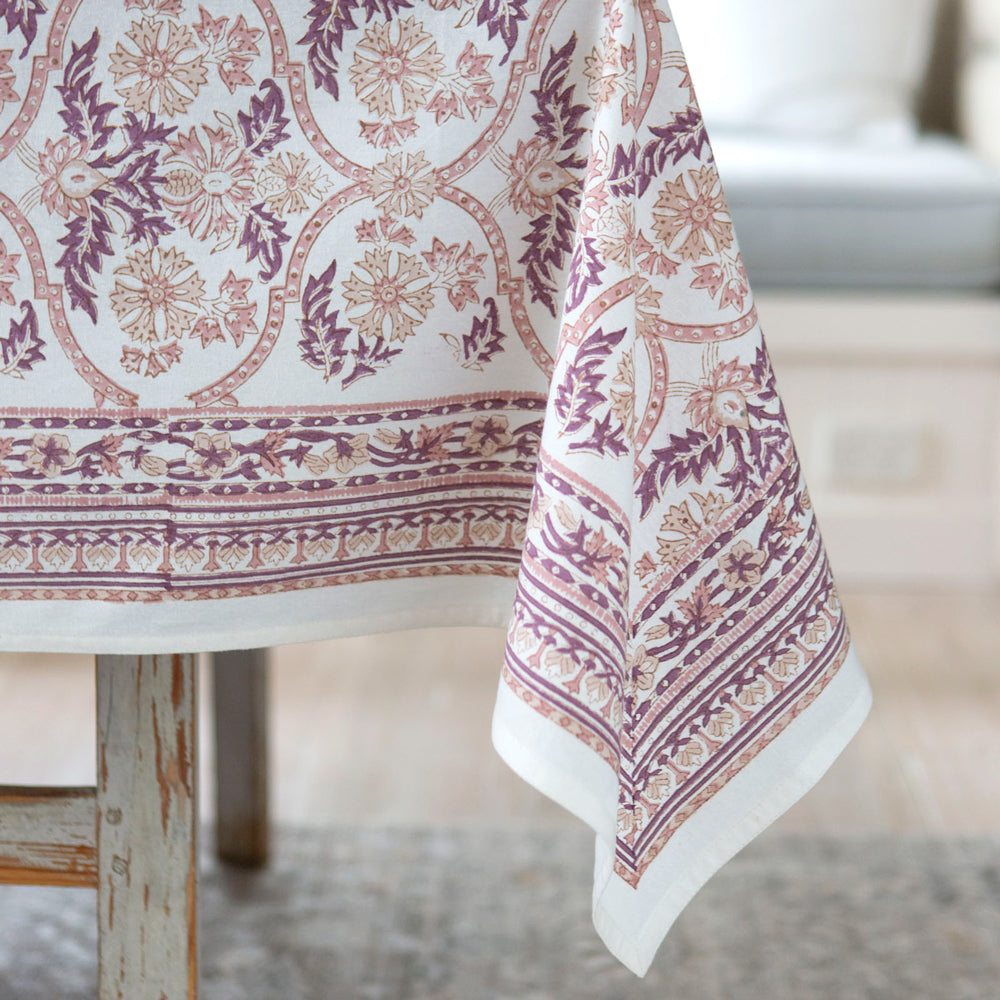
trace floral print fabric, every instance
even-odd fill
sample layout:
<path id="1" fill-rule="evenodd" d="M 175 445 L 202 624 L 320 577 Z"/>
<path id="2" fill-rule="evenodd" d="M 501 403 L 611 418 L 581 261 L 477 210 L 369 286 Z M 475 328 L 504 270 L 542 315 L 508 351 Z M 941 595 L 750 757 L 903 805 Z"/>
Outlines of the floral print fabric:
<path id="1" fill-rule="evenodd" d="M 183 641 L 239 645 L 245 626 L 306 593 L 335 610 L 342 596 L 396 580 L 419 605 L 422 579 L 509 580 L 513 597 L 501 693 L 565 739 L 600 781 L 613 780 L 610 879 L 637 890 L 684 825 L 742 774 L 824 693 L 849 657 L 849 639 L 781 407 L 727 205 L 669 9 L 663 0 L 152 0 L 11 0 L 0 7 L 0 636 L 15 643 L 34 607 L 45 610 L 53 635 L 97 649 L 104 634 L 141 640 L 147 624 L 190 608 Z M 71 609 L 95 608 L 94 626 Z M 650 956 L 624 959 L 640 971 Z"/>

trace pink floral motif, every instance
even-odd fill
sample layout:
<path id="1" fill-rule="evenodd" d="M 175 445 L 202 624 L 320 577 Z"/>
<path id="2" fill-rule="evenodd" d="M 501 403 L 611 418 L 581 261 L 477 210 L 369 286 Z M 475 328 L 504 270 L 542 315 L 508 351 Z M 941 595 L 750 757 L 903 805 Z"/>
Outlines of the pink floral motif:
<path id="1" fill-rule="evenodd" d="M 602 38 L 600 47 L 593 47 L 590 54 L 585 58 L 585 73 L 589 81 L 588 92 L 598 107 L 611 103 L 620 87 L 628 87 L 627 65 L 622 58 L 622 49 L 614 38 L 612 32 L 608 29 Z M 632 53 L 634 66 L 634 42 Z"/>
<path id="2" fill-rule="evenodd" d="M 180 133 L 169 140 L 169 154 L 164 165 L 166 173 L 163 200 L 180 224 L 198 239 L 220 238 L 219 247 L 228 245 L 237 237 L 239 230 L 237 223 L 254 201 L 255 184 L 253 160 L 243 145 L 237 142 L 227 128 L 213 128 L 204 124 L 202 127 L 208 146 L 193 127 L 187 134 Z"/>
<path id="3" fill-rule="evenodd" d="M 468 302 L 480 302 L 479 296 L 476 291 L 476 284 L 484 275 L 483 262 L 488 254 L 476 254 L 472 243 L 467 241 L 463 249 L 459 243 L 448 245 L 434 236 L 431 250 L 422 254 L 430 270 L 436 273 L 440 282 L 446 287 L 449 300 L 456 309 L 461 311 Z"/>
<path id="4" fill-rule="evenodd" d="M 654 230 L 667 247 L 675 250 L 682 260 L 690 261 L 731 248 L 734 242 L 733 225 L 717 173 L 711 166 L 704 165 L 690 170 L 664 185 L 652 209 Z M 674 243 L 681 237 L 679 244 L 674 248 Z"/>
<path id="5" fill-rule="evenodd" d="M 496 107 L 497 103 L 492 94 L 493 80 L 487 68 L 493 57 L 479 52 L 472 41 L 468 40 L 456 61 L 456 71 L 441 78 L 440 87 L 427 103 L 427 110 L 435 114 L 435 123 L 439 125 L 453 117 L 465 118 L 467 111 L 476 121 L 484 109 Z"/>
<path id="6" fill-rule="evenodd" d="M 195 34 L 207 48 L 204 58 L 206 62 L 216 64 L 219 76 L 231 94 L 240 86 L 249 86 L 255 83 L 247 71 L 254 57 L 261 53 L 257 44 L 264 34 L 262 29 L 249 27 L 243 14 L 239 14 L 230 27 L 228 17 L 213 18 L 204 6 L 199 6 L 200 20 L 194 27 Z"/>
<path id="7" fill-rule="evenodd" d="M 253 283 L 251 279 L 237 279 L 231 269 L 219 286 L 219 296 L 213 300 L 206 299 L 201 303 L 207 311 L 196 320 L 188 337 L 199 340 L 203 348 L 216 341 L 226 342 L 223 326 L 236 347 L 240 347 L 246 335 L 255 336 L 260 332 L 255 320 L 258 304 L 250 302 L 248 296 Z"/>
<path id="8" fill-rule="evenodd" d="M 514 154 L 509 154 L 506 166 L 509 177 L 510 201 L 515 211 L 533 216 L 551 212 L 556 194 L 575 180 L 574 175 L 556 162 L 557 144 L 538 135 L 529 140 L 518 140 Z"/>
<path id="9" fill-rule="evenodd" d="M 434 201 L 437 183 L 436 173 L 422 150 L 415 153 L 401 153 L 389 154 L 386 159 L 372 168 L 369 185 L 373 202 L 383 211 L 422 218 L 424 209 Z"/>
<path id="10" fill-rule="evenodd" d="M 726 588 L 734 591 L 758 584 L 762 577 L 762 568 L 768 559 L 766 553 L 757 549 L 744 539 L 740 539 L 720 560 L 719 565 L 724 574 L 723 583 Z"/>
<path id="11" fill-rule="evenodd" d="M 114 270 L 122 277 L 116 281 L 109 300 L 122 328 L 135 344 L 123 346 L 121 363 L 125 370 L 151 377 L 161 374 L 179 361 L 182 351 L 179 341 L 193 326 L 202 302 L 204 283 L 184 254 L 176 249 L 154 247 L 147 251 L 138 251 L 127 256 L 125 263 Z"/>
<path id="12" fill-rule="evenodd" d="M 126 10 L 133 9 L 144 9 L 155 13 L 159 13 L 171 16 L 179 16 L 183 8 L 183 4 L 182 0 L 125 0 L 124 6 Z"/>
<path id="13" fill-rule="evenodd" d="M 18 102 L 20 99 L 14 89 L 15 76 L 10 67 L 10 60 L 13 50 L 4 48 L 0 53 L 0 109 L 6 103 Z"/>
<path id="14" fill-rule="evenodd" d="M 381 118 L 410 114 L 423 106 L 443 67 L 444 61 L 431 34 L 422 28 L 414 16 L 399 20 L 376 23 L 367 28 L 361 41 L 356 44 L 350 77 L 358 98 L 366 104 L 370 111 Z"/>
<path id="15" fill-rule="evenodd" d="M 627 675 L 634 688 L 640 691 L 649 691 L 654 687 L 659 669 L 659 659 L 651 655 L 644 644 L 639 644 L 632 652 L 627 665 Z"/>
<path id="16" fill-rule="evenodd" d="M 618 422 L 622 425 L 626 439 L 633 441 L 635 436 L 636 422 L 634 359 L 630 350 L 618 362 L 616 374 L 609 386 L 609 395 L 612 413 Z"/>
<path id="17" fill-rule="evenodd" d="M 37 156 L 38 197 L 49 213 L 68 218 L 71 214 L 86 217 L 89 212 L 87 197 L 108 181 L 106 176 L 86 162 L 88 148 L 86 142 L 63 135 L 58 140 L 46 139 L 44 146 Z"/>
<path id="18" fill-rule="evenodd" d="M 186 110 L 208 78 L 202 55 L 197 49 L 194 35 L 188 27 L 171 21 L 165 22 L 144 18 L 132 24 L 125 37 L 136 47 L 132 50 L 120 42 L 110 56 L 110 69 L 115 78 L 115 88 L 132 111 L 154 112 L 166 117 L 171 117 Z"/>
<path id="19" fill-rule="evenodd" d="M 13 281 L 19 277 L 17 265 L 21 255 L 8 253 L 6 245 L 0 238 L 0 302 L 9 305 L 15 305 L 15 300 L 11 289 Z"/>
<path id="20" fill-rule="evenodd" d="M 416 237 L 411 228 L 399 222 L 389 214 L 384 213 L 377 219 L 367 219 L 358 224 L 355 229 L 359 242 L 370 242 L 380 245 L 396 242 L 409 248 L 416 241 Z"/>
<path id="21" fill-rule="evenodd" d="M 488 458 L 509 445 L 513 440 L 513 436 L 510 432 L 508 418 L 504 415 L 478 414 L 473 419 L 469 430 L 462 442 L 462 447 Z"/>
<path id="22" fill-rule="evenodd" d="M 185 453 L 185 463 L 193 472 L 214 479 L 218 478 L 231 469 L 240 461 L 240 455 L 232 445 L 230 434 L 226 432 L 212 433 L 202 431 L 194 434 L 192 445 Z"/>
<path id="23" fill-rule="evenodd" d="M 352 436 L 340 438 L 320 455 L 308 454 L 303 461 L 313 475 L 321 475 L 332 468 L 344 476 L 358 466 L 370 460 L 370 453 L 368 449 L 369 436 L 366 432 Z"/>
<path id="24" fill-rule="evenodd" d="M 749 416 L 747 406 L 747 394 L 758 388 L 749 368 L 733 359 L 717 366 L 691 395 L 684 411 L 691 415 L 693 427 L 702 428 L 708 435 L 716 435 L 724 426 L 745 429 L 749 427 Z"/>
<path id="25" fill-rule="evenodd" d="M 726 610 L 723 606 L 713 602 L 711 590 L 705 581 L 701 581 L 694 589 L 689 599 L 678 600 L 678 608 L 687 619 L 699 626 L 711 623 L 718 620 L 724 616 Z"/>
<path id="26" fill-rule="evenodd" d="M 412 115 L 403 118 L 386 121 L 360 122 L 360 134 L 368 143 L 377 148 L 390 148 L 401 144 L 415 135 L 419 127 L 416 120 Z"/>
<path id="27" fill-rule="evenodd" d="M 14 441 L 14 437 L 0 437 L 0 480 L 12 477 L 9 468 L 3 460 L 9 457 L 13 449 Z"/>
<path id="28" fill-rule="evenodd" d="M 58 476 L 65 467 L 72 464 L 74 455 L 68 436 L 57 433 L 49 434 L 39 433 L 34 436 L 22 459 L 26 467 L 50 479 Z"/>
<path id="29" fill-rule="evenodd" d="M 693 266 L 695 277 L 691 283 L 691 288 L 706 289 L 713 298 L 721 291 L 719 298 L 719 309 L 729 306 L 742 309 L 746 298 L 749 293 L 749 283 L 740 253 L 733 256 L 728 255 L 720 260 Z"/>
<path id="30" fill-rule="evenodd" d="M 391 252 L 387 250 L 366 251 L 358 267 L 369 276 L 367 281 L 355 271 L 343 283 L 345 299 L 356 309 L 367 308 L 355 321 L 362 336 L 384 337 L 389 340 L 403 340 L 415 333 L 417 323 L 427 316 L 433 304 L 433 294 L 427 281 L 429 276 L 417 256 L 398 252 L 395 270 L 391 265 Z"/>
<path id="31" fill-rule="evenodd" d="M 300 213 L 327 190 L 328 183 L 320 166 L 311 167 L 305 154 L 283 152 L 271 156 L 266 162 L 258 179 L 259 188 L 264 195 L 267 209 L 280 216 Z"/>

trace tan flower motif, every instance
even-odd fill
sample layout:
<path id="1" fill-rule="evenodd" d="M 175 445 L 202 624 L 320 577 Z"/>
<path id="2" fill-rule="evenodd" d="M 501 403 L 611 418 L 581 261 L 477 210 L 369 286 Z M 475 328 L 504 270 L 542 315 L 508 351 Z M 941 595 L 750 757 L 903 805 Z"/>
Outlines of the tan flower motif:
<path id="1" fill-rule="evenodd" d="M 740 540 L 725 554 L 721 557 L 719 565 L 724 574 L 723 584 L 727 588 L 734 591 L 750 586 L 755 586 L 760 582 L 762 575 L 761 569 L 767 560 L 766 553 L 755 548 L 745 540 Z"/>
<path id="2" fill-rule="evenodd" d="M 185 453 L 185 464 L 197 474 L 207 476 L 214 479 L 218 478 L 236 465 L 240 458 L 239 454 L 233 446 L 228 432 L 212 433 L 201 431 L 194 434 L 192 445 Z"/>
<path id="3" fill-rule="evenodd" d="M 627 440 L 634 441 L 636 428 L 635 381 L 633 352 L 629 350 L 618 360 L 617 371 L 609 386 L 609 393 L 612 414 L 622 426 Z"/>
<path id="4" fill-rule="evenodd" d="M 185 111 L 208 78 L 201 53 L 196 50 L 196 38 L 187 26 L 172 21 L 164 22 L 144 18 L 131 26 L 125 37 L 136 47 L 133 51 L 120 42 L 110 56 L 110 68 L 115 78 L 115 88 L 132 111 L 155 112 L 166 118 Z M 190 51 L 191 55 L 185 60 L 181 55 Z"/>
<path id="5" fill-rule="evenodd" d="M 713 602 L 711 592 L 705 581 L 701 581 L 693 590 L 690 597 L 678 601 L 678 607 L 682 614 L 690 621 L 700 626 L 717 621 L 725 615 L 725 608 Z"/>
<path id="6" fill-rule="evenodd" d="M 605 260 L 616 262 L 627 268 L 632 268 L 637 248 L 637 233 L 635 223 L 635 206 L 630 202 L 619 202 L 612 206 L 600 219 L 600 230 L 597 236 L 597 246 Z"/>
<path id="7" fill-rule="evenodd" d="M 111 304 L 123 329 L 133 341 L 145 344 L 181 337 L 190 330 L 200 309 L 204 290 L 204 283 L 184 254 L 176 249 L 156 247 L 128 255 L 125 262 L 113 272 L 122 276 L 116 283 L 110 297 Z"/>
<path id="8" fill-rule="evenodd" d="M 15 76 L 10 67 L 10 59 L 14 50 L 0 50 L 0 109 L 7 102 L 16 102 L 20 99 L 13 88 Z"/>
<path id="9" fill-rule="evenodd" d="M 86 143 L 68 136 L 63 136 L 56 140 L 47 139 L 37 158 L 37 177 L 41 202 L 49 212 L 68 218 L 71 213 L 80 216 L 87 216 L 89 211 L 86 200 L 91 193 L 107 181 L 106 176 L 88 164 L 83 158 L 89 150 Z"/>
<path id="10" fill-rule="evenodd" d="M 653 228 L 662 241 L 677 252 L 683 260 L 692 260 L 730 248 L 733 244 L 733 226 L 716 170 L 708 166 L 701 166 L 666 183 L 653 206 Z M 683 234 L 683 240 L 676 248 L 671 246 Z M 688 190 L 689 180 L 694 191 Z"/>
<path id="11" fill-rule="evenodd" d="M 655 657 L 649 654 L 645 645 L 639 645 L 633 651 L 628 663 L 628 674 L 635 688 L 646 691 L 654 687 L 661 662 Z"/>
<path id="12" fill-rule="evenodd" d="M 720 494 L 712 492 L 702 495 L 696 492 L 692 492 L 692 496 L 697 503 L 701 511 L 702 518 L 707 525 L 713 524 L 729 509 L 725 498 Z"/>
<path id="13" fill-rule="evenodd" d="M 24 465 L 47 478 L 54 478 L 62 472 L 63 468 L 71 464 L 74 456 L 69 440 L 65 435 L 56 433 L 50 434 L 40 433 L 35 435 L 23 458 Z"/>
<path id="14" fill-rule="evenodd" d="M 556 158 L 557 144 L 540 136 L 536 136 L 527 141 L 518 140 L 515 152 L 509 155 L 506 167 L 509 178 L 511 204 L 516 212 L 536 216 L 552 210 L 554 197 L 560 190 L 575 182 L 574 175 L 558 164 Z"/>
<path id="15" fill-rule="evenodd" d="M 618 46 L 611 37 L 605 36 L 600 47 L 593 47 L 590 55 L 585 57 L 585 74 L 588 79 L 588 93 L 598 106 L 609 103 L 617 91 L 619 82 L 623 76 L 623 69 L 620 63 Z"/>
<path id="16" fill-rule="evenodd" d="M 191 235 L 199 239 L 237 234 L 237 222 L 254 199 L 253 159 L 245 148 L 238 144 L 227 129 L 202 126 L 208 142 L 207 150 L 195 127 L 186 134 L 180 133 L 169 140 L 170 151 L 164 163 L 166 181 L 163 191 L 163 200 L 180 224 L 186 226 Z"/>
<path id="17" fill-rule="evenodd" d="M 706 434 L 713 436 L 723 428 L 729 426 L 745 429 L 749 428 L 749 415 L 746 395 L 758 388 L 749 368 L 734 360 L 730 360 L 716 367 L 705 380 L 690 396 L 684 412 L 690 415 L 694 428 L 703 428 Z"/>
<path id="18" fill-rule="evenodd" d="M 12 285 L 19 275 L 17 266 L 21 256 L 20 254 L 12 254 L 8 252 L 5 242 L 0 238 L 0 302 L 10 305 L 15 305 L 15 299 L 12 290 Z M 1 452 L 0 457 L 4 457 Z"/>
<path id="19" fill-rule="evenodd" d="M 280 216 L 304 211 L 310 203 L 322 195 L 328 185 L 320 167 L 316 166 L 311 168 L 306 154 L 283 152 L 270 157 L 264 165 L 258 184 L 265 197 L 267 210 Z"/>
<path id="20" fill-rule="evenodd" d="M 428 274 L 417 256 L 398 252 L 395 271 L 391 270 L 391 250 L 373 250 L 367 251 L 358 267 L 369 276 L 367 281 L 355 270 L 343 284 L 345 297 L 353 308 L 368 308 L 360 317 L 354 320 L 361 335 L 384 337 L 390 340 L 403 340 L 415 333 L 416 323 L 427 316 L 433 304 L 433 293 L 429 284 L 419 284 L 428 278 Z"/>
<path id="21" fill-rule="evenodd" d="M 373 167 L 369 180 L 370 190 L 374 203 L 384 211 L 421 218 L 424 210 L 434 199 L 437 180 L 436 173 L 423 152 L 389 154 L 385 160 Z"/>
<path id="22" fill-rule="evenodd" d="M 504 415 L 479 414 L 473 418 L 469 431 L 462 441 L 462 447 L 488 458 L 500 449 L 507 447 L 513 440 L 513 436 L 510 432 L 508 418 Z"/>
<path id="23" fill-rule="evenodd" d="M 661 298 L 661 293 L 652 287 L 651 283 L 644 277 L 637 277 L 634 299 L 635 303 L 637 332 L 641 336 L 656 336 L 662 319 Z"/>
<path id="24" fill-rule="evenodd" d="M 346 474 L 358 466 L 370 460 L 370 453 L 368 448 L 369 436 L 366 432 L 347 438 L 340 438 L 329 448 L 323 454 L 323 458 L 341 474 Z"/>
<path id="25" fill-rule="evenodd" d="M 361 41 L 356 44 L 349 74 L 356 93 L 373 114 L 386 117 L 410 114 L 423 106 L 443 69 L 444 61 L 431 34 L 422 28 L 414 16 L 390 22 L 377 23 L 367 28 Z"/>

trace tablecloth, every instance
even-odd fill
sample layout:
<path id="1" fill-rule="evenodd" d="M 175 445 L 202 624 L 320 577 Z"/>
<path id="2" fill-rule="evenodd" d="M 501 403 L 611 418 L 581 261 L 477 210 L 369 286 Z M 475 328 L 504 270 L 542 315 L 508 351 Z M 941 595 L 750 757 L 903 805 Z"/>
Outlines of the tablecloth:
<path id="1" fill-rule="evenodd" d="M 215 650 L 446 623 L 505 625 L 509 631 L 492 732 L 496 748 L 517 772 L 596 829 L 594 922 L 611 951 L 641 974 L 676 914 L 711 873 L 813 783 L 859 727 L 871 694 L 853 651 L 778 394 L 728 208 L 669 9 L 664 0 L 80 0 L 1 0 L 0 72 L 0 648 L 110 652 Z"/>

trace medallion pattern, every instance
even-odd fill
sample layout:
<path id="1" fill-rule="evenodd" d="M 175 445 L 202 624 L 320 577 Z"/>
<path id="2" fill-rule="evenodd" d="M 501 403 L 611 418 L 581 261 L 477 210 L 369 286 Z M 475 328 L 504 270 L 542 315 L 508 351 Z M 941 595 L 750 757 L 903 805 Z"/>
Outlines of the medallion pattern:
<path id="1" fill-rule="evenodd" d="M 842 663 L 849 641 L 765 349 L 727 203 L 665 0 L 594 0 L 595 18 L 581 19 L 574 0 L 121 0 L 23 0 L 5 5 L 0 36 L 0 599 L 165 603 L 454 573 L 518 577 L 503 680 L 522 700 L 594 750 L 619 778 L 616 872 L 634 886 L 679 826 L 817 697 Z"/>

